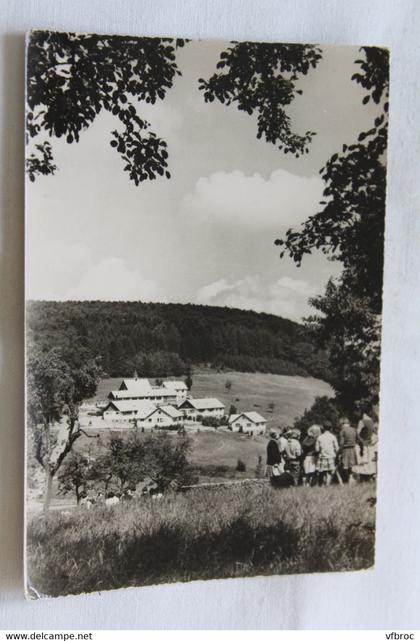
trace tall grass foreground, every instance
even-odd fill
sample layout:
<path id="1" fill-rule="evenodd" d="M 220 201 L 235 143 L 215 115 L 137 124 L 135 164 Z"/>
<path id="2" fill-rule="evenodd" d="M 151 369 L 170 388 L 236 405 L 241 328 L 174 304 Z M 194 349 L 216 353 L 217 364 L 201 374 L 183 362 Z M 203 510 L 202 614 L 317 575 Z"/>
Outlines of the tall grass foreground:
<path id="1" fill-rule="evenodd" d="M 194 490 L 186 494 L 166 495 L 159 501 L 141 499 L 119 504 L 113 508 L 95 507 L 88 511 L 78 508 L 66 514 L 58 511 L 34 516 L 28 526 L 28 584 L 40 596 L 53 596 L 169 582 L 271 574 L 304 573 L 363 569 L 373 565 L 375 516 L 373 504 L 374 488 L 368 484 L 341 487 L 274 489 L 265 484 L 256 487 L 238 486 Z"/>

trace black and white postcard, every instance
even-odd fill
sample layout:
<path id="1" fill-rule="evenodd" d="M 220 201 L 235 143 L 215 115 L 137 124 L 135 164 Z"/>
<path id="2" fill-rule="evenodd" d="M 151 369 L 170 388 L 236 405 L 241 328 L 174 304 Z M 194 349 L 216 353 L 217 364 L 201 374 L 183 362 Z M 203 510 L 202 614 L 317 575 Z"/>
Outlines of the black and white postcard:
<path id="1" fill-rule="evenodd" d="M 27 38 L 26 129 L 26 591 L 32 599 L 181 581 L 369 569 L 374 565 L 376 487 L 380 428 L 379 391 L 389 77 L 389 51 L 380 47 L 216 41 L 32 31 Z"/>

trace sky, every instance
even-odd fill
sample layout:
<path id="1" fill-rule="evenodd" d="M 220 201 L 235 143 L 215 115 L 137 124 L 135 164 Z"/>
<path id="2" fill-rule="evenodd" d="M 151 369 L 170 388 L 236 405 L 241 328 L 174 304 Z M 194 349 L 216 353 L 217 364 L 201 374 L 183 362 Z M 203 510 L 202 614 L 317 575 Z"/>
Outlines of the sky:
<path id="1" fill-rule="evenodd" d="M 270 313 L 298 321 L 312 312 L 307 299 L 322 293 L 329 278 L 339 273 L 339 263 L 330 261 L 319 251 L 305 258 L 300 268 L 289 258 L 280 259 L 274 240 L 283 236 L 289 227 L 298 228 L 307 217 L 319 211 L 324 184 L 318 172 L 332 154 L 340 150 L 343 143 L 352 144 L 362 130 L 369 128 L 375 115 L 373 106 L 362 105 L 363 91 L 350 77 L 359 68 L 353 62 L 361 56 L 357 47 L 323 47 L 323 60 L 298 83 L 303 91 L 286 110 L 297 133 L 316 132 L 308 154 L 298 159 L 285 154 L 272 144 L 256 138 L 256 118 L 220 102 L 205 103 L 197 81 L 214 73 L 220 53 L 228 42 L 191 42 L 177 52 L 177 62 L 183 76 L 177 78 L 164 100 L 152 105 L 138 102 L 138 113 L 149 121 L 153 130 L 168 143 L 170 178 L 142 182 L 138 188 L 123 170 L 124 161 L 110 145 L 110 132 L 120 126 L 117 119 L 104 111 L 81 135 L 79 144 L 68 144 L 63 140 L 52 139 L 54 159 L 59 169 L 54 176 L 42 176 L 26 186 L 26 299 L 57 300 L 134 300 L 219 305 Z"/>

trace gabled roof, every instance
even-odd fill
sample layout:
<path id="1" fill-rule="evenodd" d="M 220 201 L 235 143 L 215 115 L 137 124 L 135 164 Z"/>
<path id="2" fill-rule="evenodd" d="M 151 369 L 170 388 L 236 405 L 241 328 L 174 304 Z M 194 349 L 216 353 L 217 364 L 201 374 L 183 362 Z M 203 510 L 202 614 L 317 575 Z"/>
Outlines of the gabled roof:
<path id="1" fill-rule="evenodd" d="M 146 401 L 140 400 L 112 400 L 107 406 L 104 411 L 108 411 L 110 407 L 115 410 L 119 412 L 131 412 L 136 413 L 136 418 L 144 418 L 148 416 L 156 410 L 156 405 L 152 403 Z"/>
<path id="2" fill-rule="evenodd" d="M 255 424 L 263 422 L 266 422 L 266 419 L 257 412 L 253 411 L 248 411 L 250 412 L 244 412 L 240 414 L 232 414 L 229 418 L 229 423 L 233 423 L 234 422 L 239 418 L 243 416 L 247 419 Z"/>
<path id="3" fill-rule="evenodd" d="M 187 387 L 184 381 L 176 380 L 173 381 L 171 380 L 167 381 L 164 381 L 163 384 L 164 387 L 171 390 L 180 391 L 187 390 Z"/>
<path id="4" fill-rule="evenodd" d="M 169 405 L 162 405 L 157 407 L 156 408 L 155 412 L 156 411 L 160 410 L 172 418 L 179 418 L 183 416 L 183 414 L 173 406 Z"/>
<path id="5" fill-rule="evenodd" d="M 129 391 L 141 393 L 145 393 L 149 390 L 151 390 L 151 384 L 147 378 L 137 378 L 139 379 L 131 378 L 126 378 L 121 382 L 119 390 L 122 391 Z"/>
<path id="6" fill-rule="evenodd" d="M 217 399 L 213 398 L 206 398 L 196 399 L 190 398 L 182 402 L 179 406 L 179 409 L 187 405 L 185 404 L 190 404 L 193 408 L 197 410 L 212 409 L 224 409 L 226 406 Z"/>
<path id="7" fill-rule="evenodd" d="M 134 413 L 136 418 L 143 420 L 149 417 L 157 411 L 160 410 L 172 418 L 179 418 L 183 416 L 182 412 L 181 412 L 171 405 L 162 405 L 158 406 L 153 403 L 141 400 L 125 400 L 121 401 L 110 401 L 104 411 L 111 409 L 121 413 L 128 412 Z"/>
<path id="8" fill-rule="evenodd" d="M 138 390 L 131 389 L 129 390 L 114 390 L 109 393 L 108 398 L 117 400 L 132 399 L 136 397 L 147 399 L 147 398 L 160 396 L 161 397 L 176 397 L 176 390 L 166 389 L 162 387 L 156 387 L 154 388 L 150 387 L 150 389 Z"/>

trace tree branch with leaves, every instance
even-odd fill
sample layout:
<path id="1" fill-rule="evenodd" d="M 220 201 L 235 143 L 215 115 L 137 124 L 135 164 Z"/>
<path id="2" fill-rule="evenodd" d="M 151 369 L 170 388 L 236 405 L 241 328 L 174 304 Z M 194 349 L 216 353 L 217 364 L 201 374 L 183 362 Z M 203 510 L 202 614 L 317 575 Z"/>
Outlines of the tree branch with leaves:
<path id="1" fill-rule="evenodd" d="M 58 169 L 54 162 L 50 140 L 64 137 L 67 143 L 71 144 L 79 141 L 81 133 L 88 128 L 102 111 L 107 111 L 117 118 L 121 127 L 111 132 L 111 146 L 117 150 L 124 162 L 124 169 L 137 186 L 144 180 L 151 180 L 164 175 L 169 179 L 167 143 L 150 129 L 150 123 L 138 114 L 138 104 L 142 101 L 153 104 L 158 100 L 163 100 L 174 81 L 181 73 L 176 62 L 176 50 L 185 44 L 186 40 L 162 38 L 138 38 L 126 36 L 109 36 L 41 31 L 32 31 L 29 37 L 27 48 L 27 90 L 26 129 L 29 148 L 26 164 L 29 180 L 34 181 L 38 175 L 53 175 Z"/>
<path id="2" fill-rule="evenodd" d="M 332 260 L 340 261 L 343 266 L 342 276 L 329 282 L 324 295 L 311 299 L 311 303 L 321 315 L 311 317 L 308 321 L 320 345 L 328 349 L 333 370 L 332 383 L 338 393 L 338 398 L 346 409 L 356 402 L 377 402 L 379 390 L 380 318 L 382 308 L 382 299 L 386 181 L 386 156 L 388 123 L 389 53 L 386 49 L 363 47 L 364 58 L 355 61 L 360 70 L 351 77 L 369 92 L 361 100 L 366 105 L 371 99 L 379 108 L 371 129 L 361 132 L 356 143 L 342 146 L 341 152 L 333 154 L 320 172 L 325 183 L 323 209 L 306 220 L 300 230 L 288 230 L 285 237 L 275 242 L 282 247 L 281 258 L 287 253 L 299 267 L 305 255 L 311 254 L 313 250 L 320 250 Z"/>
<path id="3" fill-rule="evenodd" d="M 206 102 L 212 102 L 216 99 L 227 106 L 236 104 L 238 110 L 257 115 L 257 138 L 262 138 L 275 145 L 286 153 L 293 153 L 296 157 L 309 152 L 309 146 L 316 132 L 308 131 L 303 134 L 293 133 L 291 119 L 285 108 L 299 95 L 303 93 L 298 84 L 299 78 L 308 74 L 311 69 L 315 69 L 322 57 L 321 49 L 315 45 L 239 42 L 234 44 L 221 54 L 217 67 L 218 71 L 207 80 L 199 79 L 199 88 L 203 93 Z"/>

